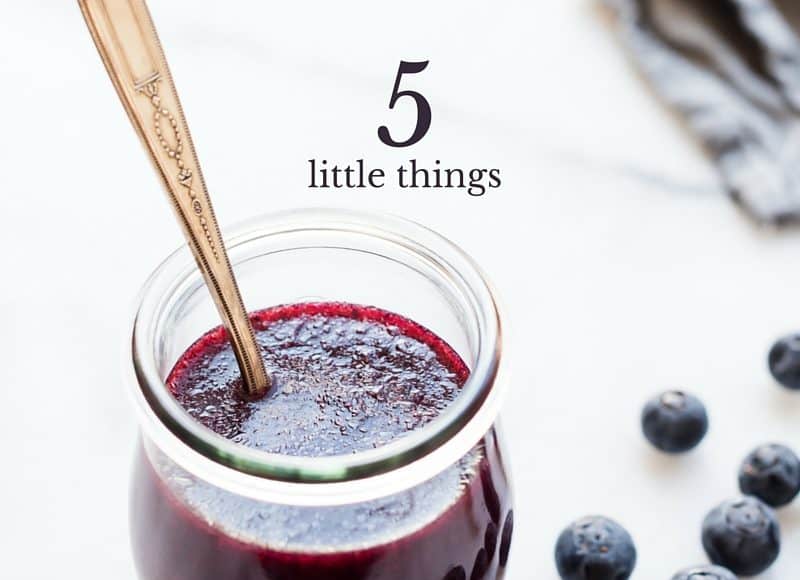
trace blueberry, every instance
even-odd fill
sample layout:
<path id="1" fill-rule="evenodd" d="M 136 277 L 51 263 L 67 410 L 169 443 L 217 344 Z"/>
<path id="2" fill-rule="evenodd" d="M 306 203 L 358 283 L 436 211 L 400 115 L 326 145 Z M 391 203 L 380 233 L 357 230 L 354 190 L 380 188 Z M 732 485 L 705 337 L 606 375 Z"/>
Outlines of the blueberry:
<path id="1" fill-rule="evenodd" d="M 484 547 L 487 553 L 490 562 L 493 558 L 497 548 L 498 536 L 498 531 L 497 527 L 493 522 L 489 522 L 484 535 Z"/>
<path id="2" fill-rule="evenodd" d="M 703 545 L 709 557 L 713 563 L 726 567 L 736 574 L 744 576 L 751 576 L 759 574 L 771 566 L 778 557 L 780 550 L 780 529 L 773 510 L 759 499 L 752 497 L 744 497 L 725 502 L 710 512 L 703 522 L 702 537 Z"/>
<path id="3" fill-rule="evenodd" d="M 652 399 L 646 404 L 642 414 L 642 426 L 645 436 L 656 448 L 669 453 L 677 453 L 689 451 L 698 445 L 707 433 L 709 424 L 705 407 L 699 399 L 692 395 L 679 391 L 667 391 Z"/>
<path id="4" fill-rule="evenodd" d="M 780 384 L 789 389 L 796 390 L 800 390 L 800 333 L 783 337 L 776 341 L 772 347 L 768 355 L 768 363 L 770 371 L 773 376 Z"/>
<path id="5" fill-rule="evenodd" d="M 636 562 L 636 551 L 632 538 L 626 530 L 613 520 L 598 515 L 581 519 L 573 523 L 563 531 L 557 542 L 555 555 L 558 572 L 563 580 L 626 580 L 631 576 Z"/>
<path id="6" fill-rule="evenodd" d="M 700 566 L 686 569 L 679 572 L 673 576 L 672 580 L 737 580 L 736 576 L 728 570 L 718 566 L 709 565 L 705 566 Z"/>
<path id="7" fill-rule="evenodd" d="M 792 502 L 800 493 L 800 460 L 794 452 L 785 446 L 777 444 L 767 444 L 758 447 L 745 458 L 739 473 L 739 482 L 742 493 L 757 497 L 772 507 L 782 507 Z"/>

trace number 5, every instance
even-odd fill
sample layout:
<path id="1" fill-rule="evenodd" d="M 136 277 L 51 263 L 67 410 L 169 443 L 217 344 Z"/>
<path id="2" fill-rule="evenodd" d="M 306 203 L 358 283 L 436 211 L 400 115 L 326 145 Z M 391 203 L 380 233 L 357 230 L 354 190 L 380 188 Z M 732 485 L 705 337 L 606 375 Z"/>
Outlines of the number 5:
<path id="1" fill-rule="evenodd" d="M 398 70 L 388 108 L 393 109 L 399 98 L 406 96 L 412 97 L 416 103 L 417 111 L 417 122 L 413 133 L 408 140 L 400 142 L 395 141 L 390 135 L 388 128 L 384 126 L 379 127 L 378 134 L 380 141 L 391 147 L 405 147 L 413 145 L 422 139 L 430 128 L 431 120 L 431 109 L 427 100 L 420 93 L 410 90 L 398 91 L 403 74 L 415 74 L 424 70 L 430 61 L 414 62 L 401 61 Z"/>

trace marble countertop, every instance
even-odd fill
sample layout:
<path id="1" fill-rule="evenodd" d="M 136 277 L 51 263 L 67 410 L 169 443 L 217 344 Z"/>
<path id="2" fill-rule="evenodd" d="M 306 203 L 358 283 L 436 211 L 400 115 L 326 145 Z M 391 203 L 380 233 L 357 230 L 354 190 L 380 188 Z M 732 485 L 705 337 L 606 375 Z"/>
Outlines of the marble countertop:
<path id="1" fill-rule="evenodd" d="M 739 459 L 757 443 L 778 439 L 800 448 L 800 398 L 776 389 L 764 367 L 767 348 L 776 336 L 799 328 L 800 233 L 756 228 L 727 200 L 702 152 L 641 82 L 612 35 L 602 11 L 594 2 L 407 2 L 390 6 L 367 1 L 307 4 L 152 0 L 150 4 L 167 49 L 222 224 L 293 206 L 349 206 L 401 214 L 438 230 L 469 251 L 492 277 L 507 306 L 515 379 L 502 417 L 513 457 L 517 530 L 507 580 L 556 580 L 552 552 L 557 534 L 570 520 L 588 513 L 605 513 L 625 523 L 637 542 L 640 560 L 634 578 L 668 578 L 677 568 L 705 560 L 699 541 L 700 520 L 711 507 L 735 493 Z M 5 275 L 0 291 L 0 433 L 4 442 L 2 564 L 8 578 L 134 579 L 127 541 L 127 484 L 137 428 L 122 383 L 121 358 L 133 301 L 144 278 L 181 239 L 158 185 L 118 103 L 74 3 L 34 0 L 10 3 L 0 24 L 0 65 L 4 139 L 0 140 L 0 265 Z M 307 161 L 310 157 L 393 167 L 412 158 L 454 166 L 502 168 L 503 186 L 477 198 L 456 190 L 308 190 Z M 685 457 L 667 459 L 652 452 L 639 433 L 638 414 L 646 397 L 673 385 L 693 391 L 707 402 L 713 426 L 701 449 Z M 376 140 L 378 125 L 410 123 L 412 108 L 385 109 L 400 59 L 431 61 L 416 85 L 432 103 L 433 124 L 429 135 L 411 150 L 390 150 Z M 782 512 L 785 554 L 764 579 L 787 579 L 800 575 L 800 505 Z"/>

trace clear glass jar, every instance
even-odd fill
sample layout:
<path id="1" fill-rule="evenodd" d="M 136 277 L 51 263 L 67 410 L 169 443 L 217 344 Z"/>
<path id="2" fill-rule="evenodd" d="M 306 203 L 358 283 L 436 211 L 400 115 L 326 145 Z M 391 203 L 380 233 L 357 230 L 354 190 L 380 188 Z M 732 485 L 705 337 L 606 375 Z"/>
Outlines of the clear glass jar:
<path id="1" fill-rule="evenodd" d="M 471 371 L 456 400 L 429 424 L 376 449 L 332 457 L 295 457 L 267 453 L 235 444 L 194 421 L 173 397 L 164 381 L 178 358 L 199 336 L 218 324 L 218 316 L 187 248 L 172 254 L 151 276 L 142 292 L 132 334 L 131 382 L 142 431 L 142 446 L 135 463 L 131 497 L 131 527 L 134 556 L 140 579 L 158 580 L 496 580 L 504 575 L 513 529 L 512 499 L 506 458 L 496 421 L 507 372 L 502 350 L 500 313 L 489 285 L 473 261 L 449 241 L 422 226 L 397 218 L 339 210 L 299 210 L 261 217 L 232 230 L 226 243 L 246 304 L 251 308 L 312 301 L 338 301 L 375 306 L 404 316 L 430 329 L 458 352 Z"/>

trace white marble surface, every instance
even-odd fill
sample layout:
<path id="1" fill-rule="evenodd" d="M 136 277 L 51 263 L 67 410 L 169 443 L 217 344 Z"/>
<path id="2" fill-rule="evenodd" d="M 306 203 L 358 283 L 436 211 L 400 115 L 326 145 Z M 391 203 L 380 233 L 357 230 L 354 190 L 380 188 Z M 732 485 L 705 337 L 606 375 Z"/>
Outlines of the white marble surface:
<path id="1" fill-rule="evenodd" d="M 737 462 L 754 444 L 775 438 L 800 447 L 800 399 L 775 388 L 764 368 L 765 351 L 775 335 L 800 327 L 797 293 L 800 286 L 800 234 L 756 229 L 724 198 L 703 155 L 636 77 L 592 2 L 337 2 L 317 4 L 151 0 L 222 221 L 227 224 L 271 209 L 316 205 L 350 206 L 389 211 L 422 221 L 457 241 L 489 271 L 505 299 L 512 328 L 516 378 L 503 415 L 513 454 L 518 526 L 508 580 L 556 580 L 551 554 L 557 533 L 571 519 L 594 511 L 614 516 L 631 529 L 641 554 L 634 579 L 668 578 L 680 566 L 704 560 L 698 539 L 701 518 L 715 503 L 735 493 Z M 3 137 L 0 141 L 0 268 L 0 402 L 3 578 L 133 579 L 125 524 L 128 467 L 137 431 L 121 384 L 120 357 L 133 298 L 146 275 L 181 239 L 156 181 L 108 82 L 73 1 L 7 2 L 0 23 L 0 106 Z M 504 187 L 477 199 L 455 191 L 312 192 L 306 188 L 305 162 L 312 156 L 393 166 L 411 157 L 461 166 L 500 166 Z M 696 391 L 709 405 L 713 427 L 703 447 L 687 457 L 666 460 L 649 449 L 639 434 L 638 412 L 645 397 L 669 385 Z M 418 82 L 433 103 L 434 123 L 428 138 L 411 150 L 390 150 L 375 139 L 376 126 L 408 120 L 409 109 L 390 116 L 385 106 L 399 59 L 432 61 Z M 800 505 L 781 513 L 786 545 L 782 559 L 763 579 L 784 580 L 800 576 Z"/>

